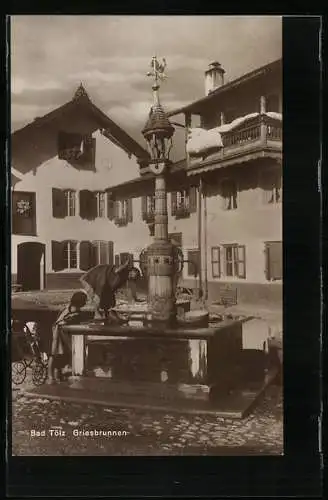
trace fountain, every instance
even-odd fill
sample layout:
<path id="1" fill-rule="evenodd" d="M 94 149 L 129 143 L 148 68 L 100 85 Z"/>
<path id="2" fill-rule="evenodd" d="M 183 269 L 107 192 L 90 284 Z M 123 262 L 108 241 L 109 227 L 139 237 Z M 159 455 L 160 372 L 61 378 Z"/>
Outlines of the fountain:
<path id="1" fill-rule="evenodd" d="M 128 321 L 124 324 L 92 322 L 64 327 L 64 331 L 72 336 L 72 377 L 66 385 L 34 389 L 34 394 L 43 394 L 49 397 L 89 401 L 125 407 L 148 407 L 166 410 L 178 410 L 203 413 L 212 412 L 233 417 L 243 417 L 268 381 L 261 380 L 256 387 L 245 387 L 245 374 L 242 361 L 242 331 L 243 321 L 230 319 L 211 322 L 207 310 L 191 311 L 189 302 L 177 303 L 174 282 L 174 275 L 180 271 L 183 264 L 177 248 L 168 240 L 168 225 L 166 181 L 170 168 L 169 156 L 174 130 L 161 106 L 158 93 L 160 80 L 164 78 L 165 63 L 161 64 L 153 56 L 150 75 L 154 80 L 152 87 L 154 100 L 143 133 L 150 152 L 149 170 L 155 175 L 155 225 L 154 240 L 143 253 L 148 283 L 148 297 L 146 306 L 128 305 L 117 308 L 117 312 L 128 314 Z"/>

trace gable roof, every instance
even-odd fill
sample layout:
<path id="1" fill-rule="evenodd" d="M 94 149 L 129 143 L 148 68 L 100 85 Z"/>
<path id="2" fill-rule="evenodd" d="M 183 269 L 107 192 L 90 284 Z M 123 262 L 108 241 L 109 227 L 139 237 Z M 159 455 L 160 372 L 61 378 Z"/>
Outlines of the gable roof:
<path id="1" fill-rule="evenodd" d="M 242 85 L 271 74 L 278 74 L 282 72 L 282 59 L 278 59 L 266 65 L 251 71 L 234 80 L 228 82 L 217 88 L 208 95 L 185 106 L 166 113 L 168 117 L 177 115 L 181 113 L 190 112 L 195 114 L 199 114 L 202 112 L 204 105 L 224 94 L 233 90 Z"/>
<path id="2" fill-rule="evenodd" d="M 68 102 L 43 116 L 37 118 L 32 122 L 12 133 L 11 137 L 12 141 L 23 140 L 34 130 L 44 126 L 50 124 L 68 113 L 73 113 L 79 110 L 87 115 L 91 115 L 96 122 L 103 130 L 103 134 L 109 139 L 129 154 L 134 154 L 138 159 L 149 158 L 149 153 L 126 132 L 113 121 L 92 102 L 81 83 L 72 99 Z"/>

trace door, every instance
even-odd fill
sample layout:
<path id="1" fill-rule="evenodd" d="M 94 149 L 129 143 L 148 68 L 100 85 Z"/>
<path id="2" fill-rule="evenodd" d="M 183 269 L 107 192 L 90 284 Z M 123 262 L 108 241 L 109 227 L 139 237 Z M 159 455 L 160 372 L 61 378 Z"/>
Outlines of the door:
<path id="1" fill-rule="evenodd" d="M 18 245 L 17 252 L 17 283 L 22 285 L 22 291 L 35 290 L 39 290 L 44 288 L 45 280 L 45 244 L 38 242 L 25 242 Z"/>

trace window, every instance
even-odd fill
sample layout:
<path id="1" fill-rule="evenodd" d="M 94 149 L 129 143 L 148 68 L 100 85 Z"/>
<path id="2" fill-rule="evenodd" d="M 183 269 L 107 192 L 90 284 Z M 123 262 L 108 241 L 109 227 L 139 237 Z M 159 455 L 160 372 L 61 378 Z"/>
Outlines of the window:
<path id="1" fill-rule="evenodd" d="M 199 275 L 200 261 L 200 254 L 199 250 L 191 250 L 187 252 L 188 268 L 188 276 L 192 276 L 196 277 Z"/>
<path id="2" fill-rule="evenodd" d="M 125 199 L 117 200 L 115 201 L 113 206 L 114 210 L 114 220 L 116 225 L 120 226 L 124 226 L 126 225 L 133 220 L 132 208 L 132 200 L 131 198 L 129 199 Z"/>
<path id="3" fill-rule="evenodd" d="M 12 234 L 29 235 L 36 235 L 36 197 L 35 193 L 31 192 L 22 192 L 16 191 L 12 193 Z"/>
<path id="4" fill-rule="evenodd" d="M 105 192 L 95 192 L 96 202 L 96 207 L 97 217 L 105 217 L 106 215 L 106 196 Z"/>
<path id="5" fill-rule="evenodd" d="M 75 165 L 75 164 L 86 167 L 87 166 L 94 168 L 95 162 L 95 152 L 96 140 L 90 135 L 84 135 L 77 133 L 72 133 L 61 131 L 58 135 L 58 158 L 63 159 Z"/>
<path id="6" fill-rule="evenodd" d="M 224 245 L 224 262 L 225 276 L 229 277 L 246 278 L 246 271 L 245 250 L 245 246 L 236 244 L 231 245 Z"/>
<path id="7" fill-rule="evenodd" d="M 183 217 L 188 216 L 192 213 L 197 211 L 197 190 L 196 186 L 192 186 L 188 189 L 184 189 L 172 192 L 171 195 L 171 215 L 178 217 Z"/>
<path id="8" fill-rule="evenodd" d="M 221 275 L 220 253 L 220 247 L 212 247 L 211 249 L 211 253 L 212 273 L 212 277 L 215 278 L 219 278 Z"/>
<path id="9" fill-rule="evenodd" d="M 104 264 L 108 264 L 113 265 L 113 242 L 109 241 L 94 241 L 92 242 L 93 250 L 93 265 Z"/>
<path id="10" fill-rule="evenodd" d="M 151 195 L 143 196 L 142 199 L 142 216 L 143 220 L 147 221 L 151 221 L 154 219 L 155 207 L 155 195 L 153 194 Z"/>
<path id="11" fill-rule="evenodd" d="M 64 191 L 66 203 L 66 215 L 69 216 L 75 216 L 76 210 L 76 192 L 73 190 L 66 190 Z"/>
<path id="12" fill-rule="evenodd" d="M 77 269 L 78 267 L 78 243 L 75 241 L 70 240 L 64 242 L 64 268 L 67 269 Z"/>
<path id="13" fill-rule="evenodd" d="M 223 208 L 226 210 L 232 210 L 237 209 L 237 186 L 235 181 L 230 179 L 227 179 L 222 182 L 222 185 Z"/>
<path id="14" fill-rule="evenodd" d="M 52 198 L 53 216 L 56 218 L 63 218 L 69 216 L 76 216 L 76 191 L 69 189 L 65 190 L 54 188 L 52 190 Z"/>
<path id="15" fill-rule="evenodd" d="M 277 241 L 275 242 L 265 242 L 266 264 L 266 279 L 269 281 L 281 280 L 283 276 L 282 247 L 282 241 Z"/>
<path id="16" fill-rule="evenodd" d="M 282 201 L 282 181 L 281 170 L 278 168 L 272 168 L 262 173 L 263 200 L 265 204 L 274 204 L 278 203 Z"/>

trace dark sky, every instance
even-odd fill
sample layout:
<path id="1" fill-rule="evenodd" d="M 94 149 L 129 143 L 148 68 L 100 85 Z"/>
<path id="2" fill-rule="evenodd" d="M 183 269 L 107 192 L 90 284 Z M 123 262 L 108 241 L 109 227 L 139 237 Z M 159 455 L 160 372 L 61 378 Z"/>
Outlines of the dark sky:
<path id="1" fill-rule="evenodd" d="M 165 109 L 170 110 L 204 96 L 204 72 L 212 60 L 218 60 L 226 70 L 226 80 L 230 80 L 281 57 L 282 51 L 282 18 L 277 16 L 61 16 L 12 16 L 11 21 L 11 66 L 12 126 L 14 130 L 70 100 L 81 80 L 94 103 L 144 146 L 144 141 L 140 131 L 145 122 L 152 100 L 150 79 L 146 76 L 152 55 L 156 54 L 159 59 L 166 57 L 168 79 L 162 84 L 160 94 Z"/>

